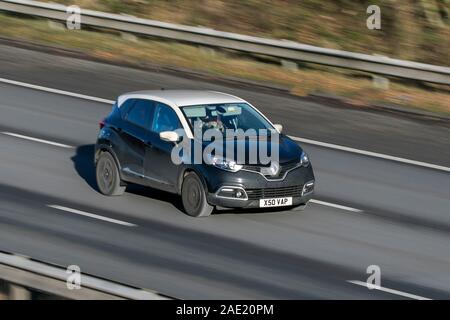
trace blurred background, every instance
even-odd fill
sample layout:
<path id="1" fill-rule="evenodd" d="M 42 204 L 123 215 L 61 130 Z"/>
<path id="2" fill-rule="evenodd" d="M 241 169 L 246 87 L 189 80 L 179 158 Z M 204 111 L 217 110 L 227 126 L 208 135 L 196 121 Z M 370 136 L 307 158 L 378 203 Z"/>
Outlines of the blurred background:
<path id="1" fill-rule="evenodd" d="M 53 2 L 69 5 L 75 4 L 83 8 L 115 13 L 123 13 L 145 18 L 193 26 L 205 26 L 213 29 L 277 39 L 286 39 L 317 46 L 372 54 L 376 53 L 407 60 L 411 60 L 440 65 L 447 65 L 450 51 L 449 14 L 449 0 L 339 0 L 331 1 L 309 0 L 279 0 L 275 1 L 261 0 L 195 0 L 61 0 Z M 366 8 L 371 5 L 379 5 L 382 13 L 382 29 L 374 32 L 366 28 Z"/>
<path id="2" fill-rule="evenodd" d="M 285 0 L 274 1 L 262 0 L 225 1 L 217 0 L 201 0 L 197 1 L 181 0 L 77 0 L 71 1 L 59 0 L 54 2 L 66 5 L 77 5 L 82 8 L 127 15 L 191 26 L 201 26 L 218 30 L 267 38 L 288 40 L 320 47 L 374 55 L 378 55 L 448 67 L 450 48 L 449 0 L 344 0 L 330 1 L 308 0 L 301 1 Z M 385 84 L 377 85 L 370 74 L 307 63 L 287 64 L 266 56 L 257 56 L 234 51 L 206 48 L 160 38 L 138 37 L 108 30 L 96 30 L 83 26 L 81 31 L 75 32 L 65 29 L 63 25 L 37 18 L 0 13 L 0 37 L 29 40 L 78 50 L 98 58 L 142 66 L 148 63 L 189 69 L 225 77 L 234 77 L 282 86 L 295 95 L 335 95 L 344 99 L 345 103 L 363 107 L 370 105 L 392 105 L 446 114 L 450 114 L 450 102 L 448 86 L 393 79 L 389 86 Z M 366 11 L 369 5 L 378 5 L 381 9 L 381 30 L 369 30 L 365 23 L 369 16 Z"/>

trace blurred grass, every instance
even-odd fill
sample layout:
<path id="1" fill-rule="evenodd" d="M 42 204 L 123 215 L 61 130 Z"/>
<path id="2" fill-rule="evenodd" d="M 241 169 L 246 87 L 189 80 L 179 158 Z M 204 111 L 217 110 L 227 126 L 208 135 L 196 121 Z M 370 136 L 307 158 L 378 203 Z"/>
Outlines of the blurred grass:
<path id="1" fill-rule="evenodd" d="M 448 15 L 450 8 L 450 0 L 397 0 L 393 1 L 381 0 L 280 0 L 160 0 L 46 0 L 70 5 L 76 4 L 83 8 L 118 13 L 124 13 L 146 18 L 194 26 L 200 25 L 220 30 L 272 38 L 291 40 L 318 46 L 371 54 L 379 54 L 409 60 L 441 65 L 448 65 L 450 52 L 450 28 Z M 367 7 L 373 4 L 381 6 L 382 30 L 368 30 L 366 26 Z"/>
<path id="2" fill-rule="evenodd" d="M 138 66 L 146 63 L 157 64 L 165 66 L 185 68 L 219 76 L 228 76 L 262 82 L 279 84 L 289 88 L 292 94 L 303 96 L 318 92 L 335 94 L 346 98 L 349 103 L 359 106 L 363 106 L 374 103 L 381 104 L 392 104 L 446 114 L 450 114 L 450 93 L 448 86 L 423 88 L 399 83 L 391 83 L 390 90 L 380 90 L 373 87 L 372 80 L 366 75 L 359 73 L 356 77 L 353 71 L 317 66 L 295 70 L 286 70 L 276 64 L 261 62 L 240 55 L 222 51 L 211 52 L 194 46 L 180 43 L 138 38 L 137 42 L 120 37 L 119 33 L 81 30 L 77 31 L 72 31 L 62 28 L 50 28 L 47 21 L 38 19 L 13 17 L 8 15 L 0 14 L 0 36 L 17 39 L 28 40 L 40 43 L 60 46 L 81 51 L 92 56 L 108 60 L 112 62 L 123 62 L 132 63 Z"/>

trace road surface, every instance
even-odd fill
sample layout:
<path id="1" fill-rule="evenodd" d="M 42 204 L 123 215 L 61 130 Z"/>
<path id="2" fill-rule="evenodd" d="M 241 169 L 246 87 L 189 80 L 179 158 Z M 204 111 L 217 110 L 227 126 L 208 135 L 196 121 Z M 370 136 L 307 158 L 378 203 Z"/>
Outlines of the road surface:
<path id="1" fill-rule="evenodd" d="M 450 172 L 309 144 L 301 144 L 311 157 L 317 180 L 315 199 L 304 212 L 266 212 L 224 211 L 203 219 L 190 218 L 181 211 L 181 201 L 175 196 L 151 189 L 131 186 L 123 197 L 106 198 L 97 192 L 94 181 L 93 146 L 98 130 L 98 121 L 111 110 L 108 104 L 0 82 L 0 250 L 22 254 L 43 261 L 65 266 L 76 264 L 83 272 L 183 299 L 260 299 L 275 298 L 298 299 L 391 299 L 450 298 Z M 171 75 L 145 73 L 145 77 L 159 79 L 166 87 L 217 88 L 223 91 L 241 94 L 278 122 L 284 123 L 287 134 L 444 166 L 449 164 L 449 129 L 362 111 L 343 110 L 268 93 L 256 93 L 247 88 L 231 88 Z M 14 64 L 21 59 L 24 65 L 30 51 L 0 46 L 2 64 L 0 77 L 111 99 L 125 82 L 123 91 L 142 88 L 153 89 L 157 83 L 143 83 L 144 72 L 66 58 L 67 64 L 48 68 L 50 57 L 37 52 L 33 66 L 47 72 L 33 73 L 30 68 L 11 73 Z M 374 264 L 381 268 L 381 290 L 369 290 L 358 282 L 367 280 L 366 268 Z M 109 82 L 89 77 L 91 71 L 104 69 L 114 75 Z M 68 68 L 79 65 L 79 70 L 66 74 L 51 74 L 60 68 Z M 16 50 L 16 60 L 2 56 L 7 50 Z"/>

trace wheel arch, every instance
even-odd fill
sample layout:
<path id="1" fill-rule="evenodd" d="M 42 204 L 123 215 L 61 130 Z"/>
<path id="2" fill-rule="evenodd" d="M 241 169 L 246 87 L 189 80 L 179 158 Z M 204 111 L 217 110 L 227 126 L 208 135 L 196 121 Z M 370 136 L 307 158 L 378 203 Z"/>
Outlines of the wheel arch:
<path id="1" fill-rule="evenodd" d="M 95 164 L 97 164 L 100 154 L 104 152 L 107 152 L 111 154 L 115 162 L 118 169 L 119 175 L 122 180 L 122 172 L 120 162 L 116 154 L 113 150 L 111 146 L 107 144 L 101 144 L 97 146 L 95 153 Z"/>
<path id="2" fill-rule="evenodd" d="M 208 188 L 204 177 L 199 170 L 198 170 L 194 167 L 188 166 L 190 167 L 186 167 L 181 170 L 178 178 L 177 192 L 180 196 L 181 195 L 182 185 L 185 178 L 190 172 L 192 172 L 196 173 L 198 177 L 199 177 L 206 192 L 207 193 L 208 192 Z"/>

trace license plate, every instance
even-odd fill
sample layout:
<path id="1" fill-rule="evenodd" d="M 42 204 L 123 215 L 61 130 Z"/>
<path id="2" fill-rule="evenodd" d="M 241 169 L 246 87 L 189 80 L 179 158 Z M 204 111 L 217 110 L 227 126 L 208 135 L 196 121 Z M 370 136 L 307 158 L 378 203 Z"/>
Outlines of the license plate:
<path id="1" fill-rule="evenodd" d="M 262 207 L 272 207 L 287 206 L 292 205 L 292 197 L 286 197 L 282 198 L 276 198 L 264 199 L 260 199 L 259 206 Z"/>

